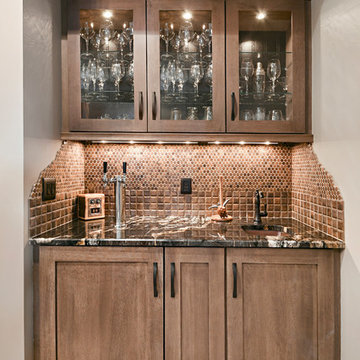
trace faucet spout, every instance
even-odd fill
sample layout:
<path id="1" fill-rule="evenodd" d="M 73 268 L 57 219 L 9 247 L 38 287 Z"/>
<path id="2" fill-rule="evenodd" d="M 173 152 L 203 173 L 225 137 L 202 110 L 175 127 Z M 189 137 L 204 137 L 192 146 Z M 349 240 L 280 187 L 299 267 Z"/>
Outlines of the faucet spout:
<path id="1" fill-rule="evenodd" d="M 264 196 L 262 192 L 258 190 L 256 190 L 255 193 L 255 211 L 254 224 L 257 225 L 258 225 L 262 223 L 262 217 L 264 217 L 268 216 L 267 209 L 267 204 L 264 205 L 264 212 L 261 212 L 260 210 L 261 202 L 261 198 L 265 197 Z"/>

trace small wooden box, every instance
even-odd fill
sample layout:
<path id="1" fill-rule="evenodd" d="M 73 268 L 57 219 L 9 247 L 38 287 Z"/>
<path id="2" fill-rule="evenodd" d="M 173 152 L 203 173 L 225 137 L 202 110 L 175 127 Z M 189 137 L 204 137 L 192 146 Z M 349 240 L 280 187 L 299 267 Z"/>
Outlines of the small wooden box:
<path id="1" fill-rule="evenodd" d="M 105 194 L 79 194 L 78 197 L 78 218 L 85 220 L 99 219 L 105 217 Z"/>

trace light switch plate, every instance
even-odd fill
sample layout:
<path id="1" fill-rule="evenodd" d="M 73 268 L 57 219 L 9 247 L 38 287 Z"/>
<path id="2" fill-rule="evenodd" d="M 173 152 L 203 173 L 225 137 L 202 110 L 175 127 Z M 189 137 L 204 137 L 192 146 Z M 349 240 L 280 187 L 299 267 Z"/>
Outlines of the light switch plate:
<path id="1" fill-rule="evenodd" d="M 43 178 L 42 181 L 42 200 L 45 201 L 52 200 L 56 199 L 56 179 L 54 178 Z"/>

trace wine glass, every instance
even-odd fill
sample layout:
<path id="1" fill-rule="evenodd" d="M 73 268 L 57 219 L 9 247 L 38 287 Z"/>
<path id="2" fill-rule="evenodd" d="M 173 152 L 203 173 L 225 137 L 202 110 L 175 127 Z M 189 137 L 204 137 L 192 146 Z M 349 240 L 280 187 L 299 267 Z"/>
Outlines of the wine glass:
<path id="1" fill-rule="evenodd" d="M 172 59 L 172 57 L 169 53 L 169 42 L 175 37 L 175 33 L 173 30 L 173 24 L 171 24 L 165 23 L 163 28 L 160 29 L 160 37 L 165 43 L 166 52 L 161 57 L 161 59 L 166 60 Z"/>
<path id="2" fill-rule="evenodd" d="M 190 45 L 195 38 L 196 34 L 193 29 L 193 25 L 190 20 L 186 20 L 180 27 L 179 32 L 179 36 L 183 47 L 182 60 L 186 62 L 192 60 L 192 56 L 190 55 L 191 49 Z"/>
<path id="3" fill-rule="evenodd" d="M 185 81 L 185 76 L 184 71 L 180 62 L 177 62 L 176 66 L 176 70 L 175 75 L 176 81 L 178 85 L 178 100 L 181 101 L 181 102 L 186 100 L 186 98 L 183 94 L 183 90 Z"/>
<path id="4" fill-rule="evenodd" d="M 111 40 L 114 38 L 115 34 L 114 26 L 112 21 L 108 19 L 106 19 L 101 25 L 99 30 L 99 34 L 101 41 L 103 41 L 106 47 L 106 51 L 102 55 L 103 60 L 107 61 L 112 59 L 112 57 L 109 52 L 110 39 Z"/>
<path id="5" fill-rule="evenodd" d="M 172 43 L 172 47 L 176 50 L 176 58 L 179 59 L 179 52 L 182 44 L 181 43 L 181 38 L 179 34 L 177 34 L 174 38 Z"/>
<path id="6" fill-rule="evenodd" d="M 168 66 L 168 70 L 167 68 L 169 80 L 170 81 L 172 85 L 172 89 L 173 95 L 175 98 L 176 82 L 176 68 L 175 61 L 169 61 Z"/>
<path id="7" fill-rule="evenodd" d="M 92 84 L 93 91 L 95 94 L 96 90 L 97 74 L 97 66 L 95 61 L 89 61 L 88 66 L 89 77 Z"/>
<path id="8" fill-rule="evenodd" d="M 99 63 L 97 66 L 97 74 L 98 86 L 100 94 L 97 96 L 97 100 L 101 101 L 105 101 L 109 99 L 108 98 L 104 93 L 104 87 L 106 79 L 106 76 L 104 68 Z"/>
<path id="9" fill-rule="evenodd" d="M 252 76 L 254 72 L 254 66 L 252 61 L 248 59 L 243 59 L 241 65 L 240 72 L 241 76 L 245 79 L 246 87 L 245 94 L 248 95 L 249 93 L 249 81 Z"/>
<path id="10" fill-rule="evenodd" d="M 111 76 L 114 80 L 114 85 L 115 85 L 117 89 L 117 93 L 115 97 L 115 99 L 119 100 L 121 96 L 120 91 L 120 83 L 123 78 L 125 75 L 125 69 L 123 65 L 118 61 L 116 61 L 112 64 L 111 69 Z"/>
<path id="11" fill-rule="evenodd" d="M 129 40 L 125 31 L 120 32 L 122 33 L 118 33 L 117 38 L 119 44 L 120 54 L 120 59 L 122 63 L 125 63 L 124 56 L 124 49 L 126 46 Z"/>
<path id="12" fill-rule="evenodd" d="M 92 97 L 89 93 L 91 79 L 90 78 L 90 74 L 88 64 L 87 66 L 84 62 L 81 67 L 80 78 L 81 76 L 82 87 L 84 90 L 85 94 L 83 97 L 83 98 L 85 101 L 89 101 Z"/>
<path id="13" fill-rule="evenodd" d="M 126 59 L 131 60 L 133 57 L 133 22 L 129 22 L 129 26 L 125 28 L 125 33 L 127 37 L 129 45 L 129 54 L 128 52 L 125 56 Z"/>
<path id="14" fill-rule="evenodd" d="M 207 44 L 208 48 L 208 53 L 204 58 L 205 60 L 210 61 L 212 60 L 212 40 L 213 36 L 212 23 L 208 23 L 208 27 L 206 27 L 205 23 L 203 26 L 203 30 L 201 35 Z"/>
<path id="15" fill-rule="evenodd" d="M 93 23 L 89 24 L 88 22 L 85 22 L 83 26 L 80 30 L 80 36 L 85 40 L 86 48 L 86 52 L 81 55 L 83 57 L 89 57 L 93 56 L 89 53 L 89 43 L 90 39 L 94 37 L 95 33 L 94 29 L 93 28 Z"/>
<path id="16" fill-rule="evenodd" d="M 280 77 L 281 73 L 281 64 L 279 59 L 274 58 L 269 61 L 267 68 L 267 74 L 268 78 L 272 81 L 271 93 L 275 94 L 276 80 Z"/>
<path id="17" fill-rule="evenodd" d="M 210 100 L 212 100 L 213 86 L 213 63 L 211 62 L 208 66 L 205 73 L 204 78 L 206 84 L 210 87 L 210 91 L 209 96 Z"/>
<path id="18" fill-rule="evenodd" d="M 160 77 L 162 84 L 163 90 L 166 92 L 168 92 L 169 88 L 169 83 L 170 83 L 168 75 L 167 67 L 166 65 L 162 65 L 161 68 Z"/>
<path id="19" fill-rule="evenodd" d="M 200 35 L 197 35 L 197 42 L 199 50 L 199 60 L 201 64 L 205 64 L 203 62 L 203 50 L 206 46 L 207 45 L 204 36 Z"/>
<path id="20" fill-rule="evenodd" d="M 94 37 L 91 40 L 92 45 L 94 46 L 97 52 L 97 59 L 99 59 L 99 53 L 101 46 L 102 39 L 99 33 L 96 33 Z"/>
<path id="21" fill-rule="evenodd" d="M 190 70 L 190 76 L 193 81 L 194 90 L 195 94 L 195 98 L 197 98 L 199 97 L 198 90 L 199 83 L 201 79 L 203 76 L 203 71 L 200 63 L 198 62 L 196 62 L 192 64 Z"/>

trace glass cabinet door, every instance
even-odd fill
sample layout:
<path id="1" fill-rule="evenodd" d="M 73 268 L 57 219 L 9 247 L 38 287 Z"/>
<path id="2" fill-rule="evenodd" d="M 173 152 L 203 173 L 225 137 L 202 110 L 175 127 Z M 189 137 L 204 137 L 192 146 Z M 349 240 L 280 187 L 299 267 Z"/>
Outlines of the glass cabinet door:
<path id="1" fill-rule="evenodd" d="M 223 2 L 215 0 L 190 1 L 164 0 L 149 0 L 147 21 L 148 55 L 148 112 L 149 116 L 148 125 L 149 131 L 158 132 L 225 132 L 225 115 L 224 99 L 225 87 L 224 6 Z"/>
<path id="2" fill-rule="evenodd" d="M 69 122 L 71 131 L 147 131 L 145 99 L 146 95 L 146 58 L 143 51 L 146 47 L 145 20 L 145 1 L 136 1 L 124 0 L 120 1 L 108 0 L 103 1 L 95 0 L 77 0 L 68 2 L 68 82 Z"/>
<path id="3" fill-rule="evenodd" d="M 249 2 L 237 0 L 227 0 L 227 7 L 227 127 L 229 132 L 280 133 L 301 133 L 305 131 L 305 27 L 304 1 L 280 0 L 269 2 L 262 0 L 256 0 Z"/>

